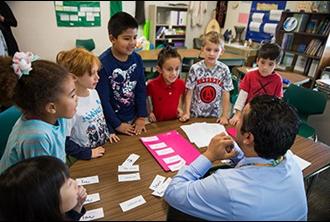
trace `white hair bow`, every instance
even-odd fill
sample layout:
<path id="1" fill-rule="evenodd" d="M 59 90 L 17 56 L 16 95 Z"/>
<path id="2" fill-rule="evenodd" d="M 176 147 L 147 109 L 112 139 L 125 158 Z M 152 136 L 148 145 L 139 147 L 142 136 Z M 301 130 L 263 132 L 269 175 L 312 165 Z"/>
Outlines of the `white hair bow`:
<path id="1" fill-rule="evenodd" d="M 16 52 L 14 55 L 12 60 L 13 62 L 12 66 L 14 71 L 18 76 L 20 79 L 22 75 L 29 75 L 30 71 L 32 70 L 31 63 L 39 58 L 39 57 L 35 55 L 31 52 L 26 52 L 28 53 L 22 52 Z"/>

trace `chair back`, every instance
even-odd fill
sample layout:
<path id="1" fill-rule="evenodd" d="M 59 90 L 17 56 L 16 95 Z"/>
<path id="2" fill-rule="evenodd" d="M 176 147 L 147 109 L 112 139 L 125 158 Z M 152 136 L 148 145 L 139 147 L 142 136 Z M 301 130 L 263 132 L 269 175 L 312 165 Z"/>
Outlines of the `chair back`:
<path id="1" fill-rule="evenodd" d="M 13 106 L 0 113 L 0 121 L 1 125 L 0 136 L 0 158 L 2 156 L 6 146 L 9 135 L 13 127 L 17 120 L 21 115 L 22 114 L 20 110 L 15 106 Z"/>
<path id="2" fill-rule="evenodd" d="M 89 51 L 91 51 L 95 49 L 95 43 L 93 39 L 77 39 L 76 42 L 76 47 L 79 48 L 84 48 Z"/>
<path id="3" fill-rule="evenodd" d="M 234 105 L 238 97 L 239 91 L 239 81 L 237 76 L 232 74 L 231 77 L 232 75 L 232 80 L 234 88 L 234 89 L 230 91 L 230 102 Z"/>
<path id="4" fill-rule="evenodd" d="M 324 111 L 326 106 L 327 100 L 327 95 L 322 92 L 311 90 L 313 89 L 306 88 L 292 84 L 290 84 L 288 88 L 286 90 L 284 94 L 284 100 L 296 108 L 300 117 L 301 118 L 305 121 L 307 121 L 308 116 L 311 115 L 318 114 L 322 114 Z"/>

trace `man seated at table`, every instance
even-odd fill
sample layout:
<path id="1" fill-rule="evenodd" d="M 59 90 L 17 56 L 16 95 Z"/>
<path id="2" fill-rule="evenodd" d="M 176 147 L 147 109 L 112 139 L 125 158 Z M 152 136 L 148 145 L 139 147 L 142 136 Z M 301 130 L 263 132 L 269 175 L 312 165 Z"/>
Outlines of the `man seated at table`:
<path id="1" fill-rule="evenodd" d="M 294 160 L 291 152 L 287 152 L 293 144 L 298 131 L 299 119 L 294 110 L 283 101 L 271 96 L 264 95 L 256 97 L 244 107 L 243 112 L 237 125 L 237 141 L 245 156 L 233 169 L 220 169 L 209 176 L 202 178 L 212 166 L 212 161 L 227 159 L 235 156 L 235 151 L 227 148 L 233 143 L 232 138 L 222 133 L 212 139 L 206 151 L 187 167 L 181 168 L 167 189 L 164 198 L 171 206 L 183 212 L 198 218 L 209 220 L 307 220 L 307 205 L 302 172 L 298 165 Z"/>

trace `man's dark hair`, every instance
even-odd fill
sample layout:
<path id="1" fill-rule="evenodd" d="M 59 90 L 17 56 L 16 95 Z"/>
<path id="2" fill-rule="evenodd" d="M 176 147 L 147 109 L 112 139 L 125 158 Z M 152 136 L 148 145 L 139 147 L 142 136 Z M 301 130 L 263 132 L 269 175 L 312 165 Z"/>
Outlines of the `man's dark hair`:
<path id="1" fill-rule="evenodd" d="M 254 149 L 260 157 L 268 159 L 276 159 L 284 155 L 294 142 L 297 133 L 299 128 L 299 118 L 295 110 L 289 105 L 279 98 L 267 95 L 262 95 L 254 98 L 250 103 L 250 110 L 248 114 L 244 115 L 241 129 L 241 133 L 251 132 L 254 137 Z"/>
<path id="2" fill-rule="evenodd" d="M 129 28 L 138 28 L 138 24 L 134 17 L 133 17 L 129 14 L 125 12 L 119 12 L 117 13 L 111 17 L 108 23 L 108 34 L 111 35 L 116 38 L 123 32 Z"/>
<path id="3" fill-rule="evenodd" d="M 281 48 L 278 44 L 274 43 L 266 43 L 262 45 L 258 51 L 258 55 L 257 57 L 258 59 L 261 58 L 265 59 L 276 60 L 276 62 L 278 62 L 280 58 L 281 52 Z"/>

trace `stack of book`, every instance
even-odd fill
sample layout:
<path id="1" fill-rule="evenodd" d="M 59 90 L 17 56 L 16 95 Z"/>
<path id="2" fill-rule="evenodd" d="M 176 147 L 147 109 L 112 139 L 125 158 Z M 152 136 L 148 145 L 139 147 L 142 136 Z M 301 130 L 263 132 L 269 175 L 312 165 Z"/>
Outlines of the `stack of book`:
<path id="1" fill-rule="evenodd" d="M 320 79 L 316 80 L 316 82 L 318 90 L 325 93 L 329 96 L 330 96 L 330 79 Z"/>
<path id="2" fill-rule="evenodd" d="M 313 39 L 308 45 L 305 50 L 305 54 L 312 56 L 317 56 L 317 55 L 322 53 L 324 48 L 324 46 L 322 46 L 322 41 L 318 39 Z"/>
<path id="3" fill-rule="evenodd" d="M 328 19 L 324 19 L 326 20 L 322 20 L 316 30 L 316 34 L 325 35 L 325 36 L 329 34 L 330 30 L 330 20 Z"/>

